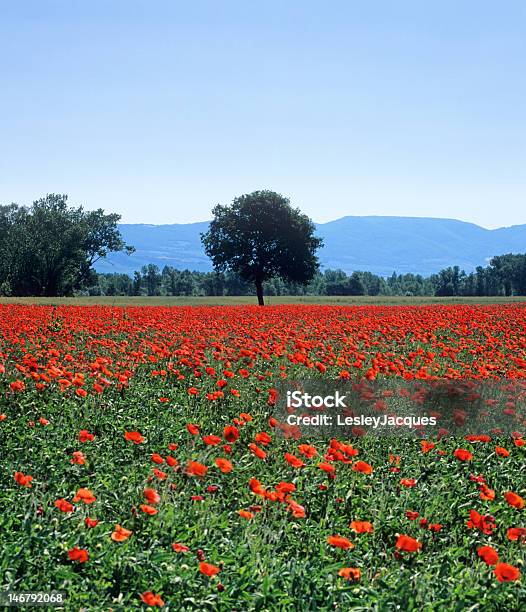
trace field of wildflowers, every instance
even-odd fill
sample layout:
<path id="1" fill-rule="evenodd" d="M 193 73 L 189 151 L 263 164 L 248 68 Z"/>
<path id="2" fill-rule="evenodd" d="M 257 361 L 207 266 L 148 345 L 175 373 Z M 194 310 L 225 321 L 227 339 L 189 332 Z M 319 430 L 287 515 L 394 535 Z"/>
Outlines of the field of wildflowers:
<path id="1" fill-rule="evenodd" d="M 3 589 L 66 592 L 66 610 L 184 609 L 215 610 L 519 610 L 526 604 L 525 565 L 526 426 L 518 408 L 526 390 L 526 308 L 523 304 L 396 306 L 291 306 L 145 307 L 4 305 L 0 305 L 0 566 Z M 511 436 L 492 429 L 483 435 L 429 438 L 356 435 L 346 439 L 305 439 L 284 430 L 274 415 L 275 390 L 283 380 L 304 378 L 333 380 L 498 381 L 509 383 L 503 404 L 488 405 L 488 410 L 502 410 L 517 424 Z"/>

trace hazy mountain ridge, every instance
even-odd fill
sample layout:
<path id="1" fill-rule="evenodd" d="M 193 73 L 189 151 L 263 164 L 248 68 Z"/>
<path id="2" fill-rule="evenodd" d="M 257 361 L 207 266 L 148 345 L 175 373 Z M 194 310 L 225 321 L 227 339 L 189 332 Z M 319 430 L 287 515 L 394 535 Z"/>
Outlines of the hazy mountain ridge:
<path id="1" fill-rule="evenodd" d="M 386 277 L 394 271 L 401 273 L 411 272 L 428 275 L 448 266 L 458 265 L 469 272 L 477 267 L 486 265 L 491 257 L 497 254 L 526 252 L 526 224 L 489 230 L 472 223 L 449 219 L 405 217 L 365 216 L 348 216 L 329 222 L 316 225 L 318 235 L 324 238 L 325 244 L 319 253 L 322 268 L 342 269 L 348 273 L 357 270 L 367 270 Z M 148 263 L 155 263 L 161 268 L 167 265 L 180 269 L 207 271 L 212 269 L 210 261 L 204 253 L 200 239 L 200 233 L 206 231 L 209 221 L 195 223 L 158 225 L 140 224 L 120 224 L 120 230 L 126 242 L 136 247 L 136 252 L 130 256 L 120 253 L 110 255 L 107 260 L 98 262 L 95 267 L 100 272 L 124 272 L 129 274 Z"/>

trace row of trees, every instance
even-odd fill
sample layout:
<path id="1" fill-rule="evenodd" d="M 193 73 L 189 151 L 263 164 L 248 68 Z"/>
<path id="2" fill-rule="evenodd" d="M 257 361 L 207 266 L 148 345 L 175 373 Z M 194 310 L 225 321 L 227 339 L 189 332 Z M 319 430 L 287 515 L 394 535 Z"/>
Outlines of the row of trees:
<path id="1" fill-rule="evenodd" d="M 115 251 L 133 252 L 133 247 L 125 244 L 118 229 L 119 214 L 107 214 L 101 209 L 93 211 L 69 207 L 65 195 L 51 194 L 26 207 L 13 204 L 0 207 L 0 295 L 58 296 L 79 293 L 91 295 L 257 295 L 258 303 L 263 305 L 263 286 L 269 295 L 414 295 L 465 296 L 526 295 L 526 255 L 507 254 L 494 257 L 488 265 L 468 274 L 455 265 L 426 278 L 414 274 L 394 275 L 386 279 L 372 273 L 356 271 L 349 275 L 340 270 L 327 270 L 321 273 L 316 253 L 323 241 L 315 235 L 315 227 L 311 220 L 280 194 L 265 189 L 235 198 L 230 206 L 217 205 L 212 211 L 214 216 L 208 231 L 201 236 L 204 249 L 212 262 L 215 272 L 201 273 L 186 270 L 180 271 L 168 266 L 161 270 L 154 264 L 146 265 L 131 278 L 124 274 L 96 274 L 93 267 L 98 260 Z"/>
<path id="2" fill-rule="evenodd" d="M 526 295 L 526 254 L 506 254 L 493 257 L 487 267 L 477 267 L 475 272 L 467 274 L 457 266 L 448 268 L 433 276 L 437 285 L 436 295 L 442 296 L 461 295 L 470 296 L 485 295 L 489 296 L 502 295 L 506 296 L 517 295 Z"/>
<path id="3" fill-rule="evenodd" d="M 457 296 L 495 296 L 526 295 L 526 254 L 517 255 L 509 254 L 494 257 L 487 267 L 478 267 L 475 272 L 467 274 L 457 266 L 444 269 L 438 273 L 427 277 L 415 274 L 394 274 L 386 278 L 367 272 L 356 271 L 349 275 L 341 270 L 328 270 L 316 273 L 311 281 L 305 285 L 275 277 L 265 282 L 264 286 L 266 295 L 334 295 Z M 217 296 L 256 295 L 255 284 L 243 280 L 234 272 L 198 272 L 165 266 L 162 270 L 153 263 L 136 271 L 132 278 L 126 274 L 99 274 L 95 282 L 84 292 L 89 295 L 124 296 Z"/>

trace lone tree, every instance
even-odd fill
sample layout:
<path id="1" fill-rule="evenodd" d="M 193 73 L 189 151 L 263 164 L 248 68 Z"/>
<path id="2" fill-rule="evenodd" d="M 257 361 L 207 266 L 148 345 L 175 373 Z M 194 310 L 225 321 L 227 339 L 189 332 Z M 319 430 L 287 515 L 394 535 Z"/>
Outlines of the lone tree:
<path id="1" fill-rule="evenodd" d="M 244 280 L 255 284 L 259 305 L 264 306 L 263 284 L 266 280 L 275 277 L 304 284 L 312 279 L 319 266 L 315 251 L 324 244 L 322 240 L 314 235 L 315 227 L 312 221 L 297 208 L 292 208 L 288 198 L 267 189 L 240 196 L 234 199 L 231 205 L 218 205 L 212 210 L 214 217 L 207 232 L 201 235 L 206 254 L 211 258 L 216 271 L 223 272 L 229 270 L 235 272 Z"/>

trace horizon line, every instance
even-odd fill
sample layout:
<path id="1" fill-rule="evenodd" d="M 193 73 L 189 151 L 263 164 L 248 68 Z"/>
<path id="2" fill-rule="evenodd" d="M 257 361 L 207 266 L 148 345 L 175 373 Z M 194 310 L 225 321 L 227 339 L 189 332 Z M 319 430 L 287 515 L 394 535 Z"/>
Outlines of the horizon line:
<path id="1" fill-rule="evenodd" d="M 474 222 L 450 217 L 418 216 L 396 215 L 344 215 L 328 221 L 322 222 L 313 221 L 317 226 L 322 225 L 326 225 L 340 221 L 349 218 L 370 219 L 374 218 L 389 219 L 422 220 L 451 221 L 474 226 L 487 231 L 495 231 L 501 229 L 507 229 L 515 227 L 520 227 L 526 224 L 526 223 L 519 223 L 508 225 L 504 225 L 493 227 L 485 227 Z M 182 222 L 153 223 L 141 222 L 134 222 L 120 221 L 118 225 L 132 225 L 153 227 L 193 225 L 206 223 L 210 223 L 212 219 L 207 220 Z"/>

